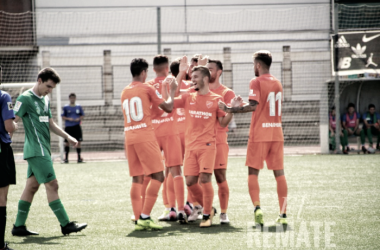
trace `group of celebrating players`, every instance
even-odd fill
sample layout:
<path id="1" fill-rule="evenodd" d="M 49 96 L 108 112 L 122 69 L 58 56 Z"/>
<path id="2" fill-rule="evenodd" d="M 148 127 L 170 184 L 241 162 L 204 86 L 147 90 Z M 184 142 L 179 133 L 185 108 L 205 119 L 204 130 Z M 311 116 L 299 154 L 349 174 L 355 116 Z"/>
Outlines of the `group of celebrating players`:
<path id="1" fill-rule="evenodd" d="M 249 168 L 248 182 L 250 195 L 255 208 L 255 223 L 263 224 L 263 214 L 260 207 L 258 175 L 265 161 L 276 177 L 280 208 L 280 214 L 276 222 L 287 224 L 286 212 L 287 186 L 283 168 L 283 137 L 281 118 L 282 87 L 280 82 L 269 73 L 272 58 L 269 51 L 259 51 L 254 54 L 254 70 L 257 77 L 250 82 L 249 103 L 244 103 L 240 96 L 236 96 L 232 90 L 220 83 L 220 77 L 223 71 L 223 64 L 218 60 L 214 60 L 194 54 L 189 64 L 186 56 L 175 59 L 169 66 L 169 59 L 163 55 L 157 55 L 153 60 L 153 69 L 156 75 L 155 79 L 147 81 L 148 64 L 146 60 L 141 58 L 133 59 L 130 66 L 133 82 L 122 91 L 121 100 L 124 116 L 125 148 L 132 184 L 130 195 L 134 214 L 131 219 L 135 222 L 135 230 L 162 229 L 162 226 L 154 222 L 150 215 L 157 198 L 161 185 L 163 185 L 162 194 L 165 210 L 158 220 L 163 221 L 175 220 L 183 224 L 201 219 L 200 227 L 210 227 L 217 210 L 213 206 L 214 190 L 212 184 L 212 173 L 217 181 L 220 206 L 220 224 L 230 223 L 227 213 L 229 197 L 229 188 L 226 176 L 229 149 L 227 139 L 228 125 L 235 113 L 253 112 L 249 138 L 246 164 Z M 185 201 L 185 182 L 187 187 L 187 197 Z"/>
<path id="2" fill-rule="evenodd" d="M 129 67 L 134 80 L 121 92 L 121 100 L 124 117 L 125 149 L 132 183 L 130 195 L 134 216 L 135 230 L 163 229 L 161 225 L 155 223 L 150 216 L 161 186 L 165 210 L 158 220 L 178 220 L 181 224 L 201 219 L 200 227 L 210 227 L 216 210 L 213 206 L 214 190 L 212 184 L 212 173 L 216 178 L 221 211 L 220 224 L 229 223 L 227 212 L 229 197 L 229 189 L 226 177 L 228 154 L 227 127 L 234 113 L 253 112 L 247 149 L 248 185 L 252 202 L 255 208 L 254 213 L 255 222 L 264 225 L 263 214 L 260 205 L 258 176 L 266 161 L 268 169 L 273 170 L 277 185 L 280 213 L 277 222 L 286 226 L 287 186 L 283 168 L 283 136 L 281 120 L 282 84 L 268 72 L 273 60 L 270 51 L 259 51 L 253 54 L 255 78 L 249 83 L 249 103 L 245 103 L 240 96 L 235 96 L 233 91 L 220 83 L 223 67 L 220 61 L 196 55 L 189 62 L 186 56 L 174 60 L 170 65 L 167 56 L 157 55 L 152 62 L 157 78 L 147 82 L 148 62 L 143 58 L 134 58 Z M 63 235 L 83 230 L 88 225 L 70 221 L 58 194 L 58 184 L 52 163 L 50 147 L 50 131 L 64 138 L 75 148 L 79 142 L 60 128 L 53 120 L 48 96 L 60 81 L 58 73 L 53 68 L 44 68 L 38 73 L 36 85 L 19 96 L 14 107 L 8 93 L 0 91 L 1 114 L 0 119 L 0 139 L 1 144 L 0 159 L 0 245 L 1 249 L 10 249 L 4 241 L 6 218 L 6 202 L 9 185 L 16 184 L 14 156 L 10 145 L 12 135 L 18 128 L 17 121 L 22 120 L 25 130 L 24 159 L 28 161 L 27 182 L 19 202 L 17 216 L 12 232 L 15 236 L 38 235 L 27 229 L 25 225 L 32 201 L 41 184 L 45 185 L 49 205 L 59 221 Z M 185 201 L 185 182 L 187 187 L 187 197 Z"/>

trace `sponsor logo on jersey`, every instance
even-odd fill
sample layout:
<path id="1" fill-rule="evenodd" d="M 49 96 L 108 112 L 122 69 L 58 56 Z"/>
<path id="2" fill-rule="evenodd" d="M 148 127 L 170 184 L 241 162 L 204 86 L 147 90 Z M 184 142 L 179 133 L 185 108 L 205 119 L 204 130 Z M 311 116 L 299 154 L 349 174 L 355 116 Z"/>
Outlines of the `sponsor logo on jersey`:
<path id="1" fill-rule="evenodd" d="M 265 128 L 280 127 L 283 125 L 280 123 L 262 123 L 262 127 Z"/>
<path id="2" fill-rule="evenodd" d="M 76 113 L 79 114 L 80 112 L 80 110 L 78 109 L 76 109 Z"/>
<path id="3" fill-rule="evenodd" d="M 208 112 L 201 111 L 189 110 L 190 115 L 195 118 L 199 118 L 210 119 L 208 118 L 212 117 L 212 113 Z"/>
<path id="4" fill-rule="evenodd" d="M 206 104 L 207 108 L 211 108 L 213 106 L 214 102 L 210 101 L 207 101 Z"/>
<path id="5" fill-rule="evenodd" d="M 249 94 L 249 96 L 255 96 L 257 95 L 253 93 L 253 89 L 250 89 Z"/>
<path id="6" fill-rule="evenodd" d="M 174 121 L 174 118 L 172 117 L 168 118 L 160 119 L 154 119 L 152 120 L 152 124 L 159 124 L 168 122 L 173 121 Z"/>
<path id="7" fill-rule="evenodd" d="M 13 107 L 12 102 L 7 102 L 8 110 L 13 110 Z"/>
<path id="8" fill-rule="evenodd" d="M 146 123 L 143 123 L 138 125 L 126 127 L 125 126 L 124 131 L 126 131 L 138 129 L 145 128 L 147 127 Z"/>
<path id="9" fill-rule="evenodd" d="M 160 98 L 162 98 L 162 96 L 158 91 L 157 89 L 156 91 L 156 95 Z"/>
<path id="10" fill-rule="evenodd" d="M 39 116 L 39 121 L 42 122 L 49 122 L 49 117 L 47 116 Z"/>
<path id="11" fill-rule="evenodd" d="M 18 101 L 17 100 L 14 108 L 14 111 L 17 111 L 15 112 L 19 111 L 20 108 L 22 104 L 22 102 Z"/>
<path id="12" fill-rule="evenodd" d="M 183 117 L 179 117 L 177 121 L 177 122 L 181 122 L 185 120 L 186 119 L 183 115 Z"/>

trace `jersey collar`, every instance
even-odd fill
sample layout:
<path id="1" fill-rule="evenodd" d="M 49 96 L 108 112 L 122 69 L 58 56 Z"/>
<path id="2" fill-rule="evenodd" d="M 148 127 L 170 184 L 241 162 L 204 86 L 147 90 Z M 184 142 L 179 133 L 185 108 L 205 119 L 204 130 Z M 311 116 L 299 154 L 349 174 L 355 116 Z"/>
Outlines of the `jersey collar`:
<path id="1" fill-rule="evenodd" d="M 36 94 L 33 90 L 34 89 L 30 89 L 30 90 L 34 95 L 35 96 L 38 98 L 42 100 L 43 98 L 43 96 L 41 96 L 41 97 Z"/>

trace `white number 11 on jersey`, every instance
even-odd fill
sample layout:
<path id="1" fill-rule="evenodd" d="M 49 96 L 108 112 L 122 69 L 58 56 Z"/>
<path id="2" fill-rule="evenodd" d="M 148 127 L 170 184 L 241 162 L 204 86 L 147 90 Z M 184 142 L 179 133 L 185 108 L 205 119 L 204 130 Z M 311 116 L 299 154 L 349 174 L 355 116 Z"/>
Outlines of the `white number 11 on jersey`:
<path id="1" fill-rule="evenodd" d="M 275 92 L 270 92 L 267 99 L 267 103 L 269 100 L 269 112 L 270 116 L 275 116 L 275 104 L 277 100 L 278 102 L 278 116 L 281 116 L 281 100 L 282 94 L 283 93 L 279 92 L 275 95 Z"/>

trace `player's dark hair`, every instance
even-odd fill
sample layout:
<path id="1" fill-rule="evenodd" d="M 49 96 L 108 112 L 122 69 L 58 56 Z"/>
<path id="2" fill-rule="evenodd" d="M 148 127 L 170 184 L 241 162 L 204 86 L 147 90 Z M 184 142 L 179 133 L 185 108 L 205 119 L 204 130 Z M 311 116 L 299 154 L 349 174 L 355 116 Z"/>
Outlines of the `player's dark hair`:
<path id="1" fill-rule="evenodd" d="M 211 77 L 210 72 L 208 68 L 204 66 L 196 66 L 192 68 L 192 72 L 199 71 L 200 71 L 203 77 L 206 77 L 204 76 L 208 77 L 209 80 Z"/>
<path id="2" fill-rule="evenodd" d="M 179 73 L 180 58 L 178 58 L 173 61 L 172 62 L 170 65 L 170 70 L 173 76 L 177 77 L 177 76 Z"/>
<path id="3" fill-rule="evenodd" d="M 198 60 L 200 56 L 200 54 L 194 54 L 192 58 L 191 57 L 191 61 L 193 61 L 197 63 L 198 63 Z"/>
<path id="4" fill-rule="evenodd" d="M 348 109 L 352 107 L 352 108 L 356 108 L 355 107 L 354 103 L 349 103 L 347 109 L 348 107 Z"/>
<path id="5" fill-rule="evenodd" d="M 164 64 L 168 64 L 169 62 L 169 60 L 167 56 L 165 55 L 164 55 L 158 54 L 160 55 L 156 55 L 153 60 L 153 65 L 156 66 Z"/>
<path id="6" fill-rule="evenodd" d="M 61 80 L 60 77 L 56 71 L 52 68 L 51 68 L 48 67 L 43 69 L 38 73 L 37 80 L 40 79 L 43 81 L 41 82 L 48 82 L 46 81 L 50 80 L 57 84 L 60 83 Z"/>
<path id="7" fill-rule="evenodd" d="M 76 97 L 76 94 L 74 93 L 70 93 L 69 98 L 72 97 Z"/>
<path id="8" fill-rule="evenodd" d="M 208 63 L 215 63 L 218 69 L 219 70 L 223 70 L 223 66 L 221 61 L 219 60 L 214 60 L 210 59 L 209 58 Z"/>
<path id="9" fill-rule="evenodd" d="M 335 110 L 335 106 L 332 106 L 331 109 L 331 111 Z"/>
<path id="10" fill-rule="evenodd" d="M 269 70 L 272 62 L 272 56 L 270 52 L 266 50 L 261 50 L 254 53 L 253 57 L 255 61 L 259 61 L 263 63 L 264 65 L 262 66 L 267 66 Z"/>
<path id="11" fill-rule="evenodd" d="M 142 72 L 147 70 L 149 66 L 146 60 L 142 58 L 136 58 L 132 60 L 130 66 L 130 70 L 133 77 L 139 76 Z"/>
<path id="12" fill-rule="evenodd" d="M 373 104 L 369 104 L 368 109 L 375 108 L 375 105 Z"/>

